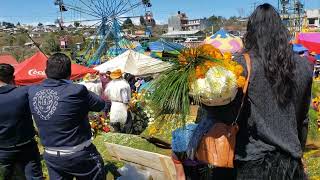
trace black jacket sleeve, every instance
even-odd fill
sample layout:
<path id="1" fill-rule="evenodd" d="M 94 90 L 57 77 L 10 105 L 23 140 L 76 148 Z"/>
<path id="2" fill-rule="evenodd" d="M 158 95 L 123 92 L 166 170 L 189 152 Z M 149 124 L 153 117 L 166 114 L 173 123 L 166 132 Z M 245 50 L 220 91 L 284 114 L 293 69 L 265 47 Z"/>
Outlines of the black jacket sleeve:
<path id="1" fill-rule="evenodd" d="M 98 112 L 103 111 L 107 111 L 110 107 L 110 103 L 107 103 L 101 98 L 97 95 L 90 91 L 88 91 L 87 98 L 88 96 L 88 100 L 89 110 L 91 111 Z"/>
<path id="2" fill-rule="evenodd" d="M 308 131 L 309 116 L 308 115 L 310 105 L 311 97 L 311 91 L 312 81 L 311 79 L 305 90 L 304 95 L 302 100 L 301 109 L 298 121 L 298 134 L 302 149 L 304 149 L 306 144 Z"/>
<path id="3" fill-rule="evenodd" d="M 303 65 L 300 63 L 301 67 L 302 67 L 300 79 L 304 81 L 298 81 L 297 86 L 301 86 L 297 89 L 301 89 L 301 93 L 300 97 L 301 97 L 300 101 L 296 102 L 298 105 L 297 123 L 298 131 L 298 135 L 301 145 L 302 149 L 304 150 L 306 144 L 308 131 L 309 115 L 308 113 L 309 111 L 312 93 L 313 72 L 313 65 L 312 65 L 308 63 L 303 64 Z M 301 62 L 301 61 L 308 62 L 308 60 L 306 59 L 298 59 L 297 62 Z"/>

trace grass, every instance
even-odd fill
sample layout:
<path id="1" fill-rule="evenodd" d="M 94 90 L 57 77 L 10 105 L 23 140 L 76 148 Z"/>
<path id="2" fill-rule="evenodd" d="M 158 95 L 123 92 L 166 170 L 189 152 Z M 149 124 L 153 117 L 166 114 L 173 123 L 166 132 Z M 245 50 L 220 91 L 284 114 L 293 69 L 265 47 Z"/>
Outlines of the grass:
<path id="1" fill-rule="evenodd" d="M 307 165 L 307 169 L 310 180 L 320 180 L 320 132 L 318 131 L 317 124 L 318 115 L 316 111 L 312 109 L 310 109 L 309 114 L 309 130 L 308 137 L 307 148 L 304 155 L 304 158 Z M 318 82 L 314 82 L 312 88 L 312 96 L 315 97 L 320 96 L 320 83 Z"/>
<path id="2" fill-rule="evenodd" d="M 320 170 L 319 172 L 320 164 L 320 149 L 318 148 L 312 148 L 306 151 L 304 155 L 305 161 L 307 165 L 307 169 L 308 175 L 311 180 L 319 180 L 320 178 Z"/>

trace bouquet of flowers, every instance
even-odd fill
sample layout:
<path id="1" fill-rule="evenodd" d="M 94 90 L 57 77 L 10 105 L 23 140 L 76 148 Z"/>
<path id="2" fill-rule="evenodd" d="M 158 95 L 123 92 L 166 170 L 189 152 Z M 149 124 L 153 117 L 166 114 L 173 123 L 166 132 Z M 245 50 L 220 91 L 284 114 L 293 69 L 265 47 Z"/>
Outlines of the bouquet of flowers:
<path id="1" fill-rule="evenodd" d="M 96 113 L 96 112 L 94 113 L 90 113 L 89 116 L 89 121 L 91 128 L 92 131 L 94 135 L 98 134 L 100 132 L 104 132 L 106 133 L 110 131 L 110 128 L 107 123 L 108 117 L 104 117 L 104 115 L 100 113 Z"/>
<path id="2" fill-rule="evenodd" d="M 192 97 L 193 101 L 198 104 L 202 103 L 209 106 L 216 106 L 225 105 L 231 102 L 235 97 L 239 88 L 242 88 L 245 84 L 246 78 L 242 76 L 243 71 L 243 67 L 236 62 L 232 60 L 232 54 L 228 53 L 222 54 L 219 50 L 208 44 L 207 44 L 194 48 L 187 48 L 182 50 L 178 56 L 171 59 L 174 65 L 167 71 L 160 75 L 160 77 L 153 82 L 151 87 L 153 90 L 149 97 L 149 98 L 153 105 L 157 110 L 157 115 L 168 114 L 178 114 L 185 117 L 189 114 L 190 102 L 190 97 Z"/>
<path id="3" fill-rule="evenodd" d="M 317 128 L 319 132 L 320 130 L 320 97 L 315 97 L 317 98 L 312 99 L 312 105 L 313 109 L 317 112 Z"/>
<path id="4" fill-rule="evenodd" d="M 144 98 L 144 93 L 138 93 L 136 92 L 132 94 L 132 97 L 129 103 L 129 111 L 131 115 L 132 123 L 132 128 L 130 134 L 137 134 L 137 135 L 142 133 L 148 125 L 150 116 L 145 112 L 144 107 L 145 102 L 143 96 Z"/>

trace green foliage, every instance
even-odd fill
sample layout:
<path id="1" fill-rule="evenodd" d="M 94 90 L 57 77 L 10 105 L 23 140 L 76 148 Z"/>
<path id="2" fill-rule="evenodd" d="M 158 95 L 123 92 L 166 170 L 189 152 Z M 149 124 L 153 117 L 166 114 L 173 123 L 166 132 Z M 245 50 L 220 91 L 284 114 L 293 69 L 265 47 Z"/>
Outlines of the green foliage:
<path id="1" fill-rule="evenodd" d="M 80 22 L 79 21 L 75 21 L 74 24 L 75 27 L 79 27 L 80 26 Z"/>
<path id="2" fill-rule="evenodd" d="M 320 139 L 320 132 L 318 130 L 317 124 L 318 116 L 319 114 L 314 109 L 310 109 L 309 112 L 309 131 L 308 135 L 310 140 L 315 141 L 319 141 Z M 312 85 L 312 96 L 313 98 L 318 97 L 320 96 L 320 82 L 316 81 L 314 81 Z"/>
<path id="3" fill-rule="evenodd" d="M 134 27 L 134 25 L 131 19 L 129 18 L 128 18 L 123 22 L 122 27 L 124 29 L 129 29 Z"/>
<path id="4" fill-rule="evenodd" d="M 7 22 L 3 21 L 2 24 L 2 26 L 5 26 L 5 28 L 14 28 L 15 26 L 13 23 L 9 22 Z M 1 22 L 0 24 L 1 26 Z"/>
<path id="5" fill-rule="evenodd" d="M 224 17 L 220 16 L 218 16 L 212 15 L 212 16 L 208 18 L 209 24 L 212 26 L 210 27 L 206 30 L 215 32 L 218 31 L 222 26 L 223 28 L 223 25 L 226 20 Z"/>
<path id="6" fill-rule="evenodd" d="M 176 129 L 181 127 L 184 125 L 182 120 L 180 119 L 182 118 L 177 115 L 165 115 L 157 118 L 153 123 L 149 125 L 145 131 L 141 134 L 142 137 L 153 138 L 159 139 L 159 140 L 168 143 L 166 144 L 171 144 L 172 140 L 172 132 Z M 187 116 L 186 119 L 186 124 L 190 123 L 194 123 L 196 121 L 196 117 L 194 116 Z"/>
<path id="7" fill-rule="evenodd" d="M 51 34 L 48 34 L 45 38 L 44 42 L 42 46 L 43 49 L 46 54 L 50 54 L 55 52 L 59 52 L 60 51 L 60 47 L 58 39 L 53 33 L 49 33 Z"/>
<path id="8" fill-rule="evenodd" d="M 209 26 L 206 30 L 206 32 L 214 33 L 220 29 L 220 28 L 224 27 L 233 26 L 231 27 L 238 29 L 236 30 L 241 30 L 245 29 L 246 25 L 246 22 L 240 22 L 239 19 L 241 17 L 232 16 L 229 18 L 228 19 L 221 16 L 216 16 L 214 15 L 208 18 L 208 19 L 210 27 Z"/>
<path id="9" fill-rule="evenodd" d="M 25 34 L 20 34 L 16 36 L 16 44 L 19 46 L 24 46 L 24 45 L 27 41 L 28 39 Z"/>
<path id="10" fill-rule="evenodd" d="M 162 74 L 159 78 L 154 81 L 151 86 L 151 89 L 155 89 L 147 99 L 151 101 L 151 106 L 155 108 L 155 112 L 157 112 L 154 116 L 158 117 L 165 114 L 177 114 L 182 115 L 183 120 L 189 113 L 190 106 L 189 93 L 189 80 L 190 74 L 193 70 L 193 68 L 184 67 L 180 69 L 179 65 L 175 65 L 175 66 L 166 72 Z"/>
<path id="11" fill-rule="evenodd" d="M 307 165 L 307 169 L 308 175 L 311 180 L 316 180 L 320 179 L 320 173 L 319 169 L 320 165 L 320 150 L 312 150 L 304 154 L 304 157 Z"/>
<path id="12" fill-rule="evenodd" d="M 16 40 L 17 39 L 13 36 L 15 35 L 9 35 L 5 37 L 6 39 L 5 40 L 8 44 L 6 45 L 13 46 Z"/>
<path id="13" fill-rule="evenodd" d="M 312 97 L 316 97 L 320 96 L 320 82 L 318 81 L 313 81 L 312 88 Z"/>
<path id="14" fill-rule="evenodd" d="M 309 112 L 309 128 L 308 135 L 310 139 L 311 140 L 316 141 L 314 140 L 319 140 L 320 138 L 320 134 L 318 130 L 317 123 L 318 115 L 317 111 L 316 111 L 312 109 L 310 109 Z"/>
<path id="15" fill-rule="evenodd" d="M 36 49 L 29 50 L 29 49 L 22 48 L 19 48 L 11 50 L 8 52 L 17 59 L 18 62 L 22 62 L 24 60 L 28 57 L 32 56 L 36 51 Z"/>
<path id="16" fill-rule="evenodd" d="M 150 143 L 146 140 L 138 136 L 129 134 L 113 133 L 107 133 L 103 135 L 105 140 L 105 142 L 107 142 L 111 143 L 125 146 L 141 150 L 157 153 L 165 155 L 169 155 L 171 152 L 160 148 Z"/>

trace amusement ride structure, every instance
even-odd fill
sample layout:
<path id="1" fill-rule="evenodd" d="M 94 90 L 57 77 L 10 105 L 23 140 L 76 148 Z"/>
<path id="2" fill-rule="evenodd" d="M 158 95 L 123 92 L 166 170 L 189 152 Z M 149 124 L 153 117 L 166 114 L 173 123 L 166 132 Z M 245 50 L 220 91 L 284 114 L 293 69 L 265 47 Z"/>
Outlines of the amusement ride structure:
<path id="1" fill-rule="evenodd" d="M 92 39 L 84 53 L 80 56 L 82 60 L 86 60 L 88 65 L 95 64 L 100 64 L 100 60 L 110 46 L 114 46 L 116 50 L 119 49 L 119 43 L 122 37 L 121 25 L 123 21 L 129 18 L 139 18 L 142 16 L 144 17 L 146 24 L 146 33 L 151 34 L 151 30 L 150 26 L 153 20 L 154 22 L 153 16 L 151 12 L 151 0 L 55 0 L 54 4 L 59 7 L 60 17 L 58 20 L 60 27 L 63 27 L 64 20 L 63 16 L 67 13 L 78 13 L 86 19 L 77 19 L 77 21 L 81 23 L 86 22 L 90 22 L 95 26 L 97 27 Z M 111 44 L 106 41 L 111 39 L 112 40 Z M 141 15 L 141 12 L 144 12 L 144 15 Z"/>
<path id="2" fill-rule="evenodd" d="M 296 34 L 294 33 L 299 32 L 303 29 L 302 28 L 304 21 L 305 16 L 304 5 L 300 0 L 278 0 L 278 8 L 284 23 L 287 25 L 291 33 L 292 34 Z"/>

